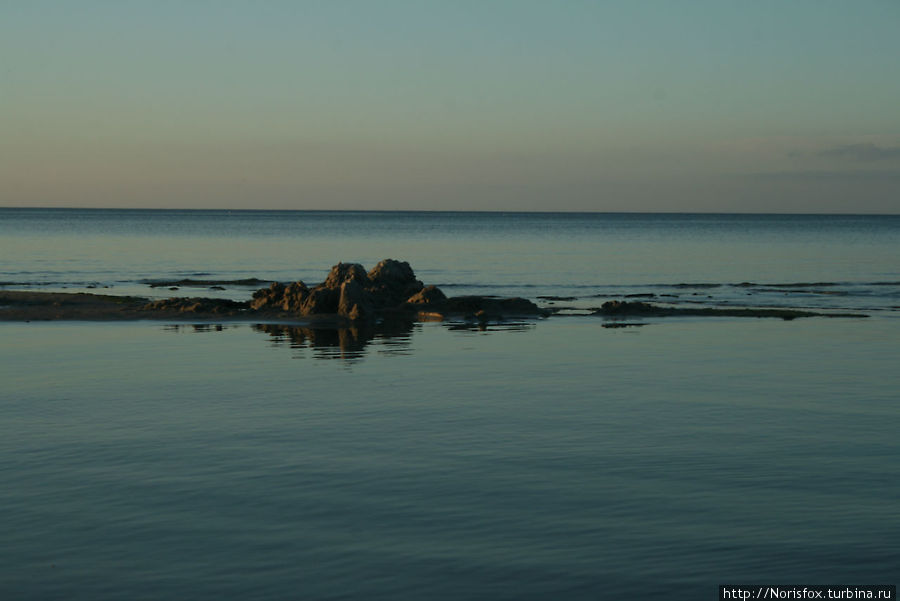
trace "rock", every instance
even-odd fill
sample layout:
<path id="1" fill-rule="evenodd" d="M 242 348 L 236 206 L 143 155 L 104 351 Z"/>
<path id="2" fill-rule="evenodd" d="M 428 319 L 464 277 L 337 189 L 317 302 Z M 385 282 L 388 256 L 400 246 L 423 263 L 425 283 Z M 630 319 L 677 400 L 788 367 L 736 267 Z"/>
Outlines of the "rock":
<path id="1" fill-rule="evenodd" d="M 377 264 L 368 274 L 368 278 L 374 283 L 382 283 L 395 282 L 405 284 L 416 281 L 414 272 L 408 262 L 391 259 L 384 259 Z"/>
<path id="2" fill-rule="evenodd" d="M 508 298 L 500 298 L 488 296 L 463 296 L 448 298 L 443 304 L 447 313 L 454 313 L 468 315 L 477 315 L 482 312 L 495 318 L 502 318 L 508 316 L 546 316 L 549 312 L 542 309 L 529 300 L 520 297 Z"/>
<path id="3" fill-rule="evenodd" d="M 504 314 L 523 315 L 540 315 L 546 313 L 532 302 L 524 298 L 518 297 L 500 299 L 499 304 L 500 312 Z"/>
<path id="4" fill-rule="evenodd" d="M 267 289 L 262 289 L 254 293 L 251 307 L 256 310 L 275 310 L 288 312 L 303 316 L 334 314 L 357 320 L 374 317 L 376 305 L 381 308 L 400 304 L 404 298 L 395 302 L 392 297 L 398 294 L 394 287 L 405 285 L 405 270 L 394 265 L 395 261 L 385 264 L 384 260 L 379 265 L 387 268 L 373 272 L 381 278 L 378 286 L 374 286 L 363 266 L 356 263 L 339 263 L 333 266 L 324 282 L 310 289 L 301 281 L 286 286 L 276 282 Z M 412 269 L 405 263 L 407 269 L 410 274 Z"/>
<path id="5" fill-rule="evenodd" d="M 376 307 L 381 308 L 392 308 L 401 304 L 409 298 L 422 290 L 424 286 L 422 282 L 416 278 L 413 270 L 407 262 L 403 262 L 392 259 L 381 260 L 369 273 L 368 278 L 370 282 L 369 290 L 372 294 Z"/>
<path id="6" fill-rule="evenodd" d="M 196 298 L 183 298 L 175 297 L 167 299 L 159 300 L 148 303 L 140 309 L 144 311 L 156 311 L 224 315 L 231 315 L 247 308 L 247 303 L 224 299 Z"/>
<path id="7" fill-rule="evenodd" d="M 455 314 L 474 314 L 481 310 L 487 300 L 497 300 L 482 296 L 458 296 L 448 298 L 444 304 L 446 313 Z"/>
<path id="8" fill-rule="evenodd" d="M 627 301 L 611 300 L 603 303 L 598 313 L 606 315 L 625 315 L 658 314 L 660 309 L 653 305 L 638 301 Z"/>
<path id="9" fill-rule="evenodd" d="M 418 305 L 425 304 L 430 304 L 447 300 L 446 295 L 438 288 L 432 284 L 423 288 L 418 292 L 406 299 L 406 303 Z"/>
<path id="10" fill-rule="evenodd" d="M 732 317 L 777 318 L 789 320 L 801 317 L 823 316 L 830 317 L 844 316 L 849 317 L 866 317 L 860 314 L 843 314 L 819 313 L 789 309 L 742 307 L 666 307 L 643 302 L 634 302 L 613 300 L 605 302 L 593 315 L 612 317 L 630 316 L 657 317 L 682 316 L 709 316 Z"/>
<path id="11" fill-rule="evenodd" d="M 301 281 L 297 281 L 290 284 L 284 291 L 281 303 L 281 308 L 286 311 L 299 312 L 306 300 L 309 294 L 309 290 L 305 284 Z"/>
<path id="12" fill-rule="evenodd" d="M 367 273 L 362 265 L 355 263 L 339 263 L 333 266 L 324 282 L 310 289 L 301 281 L 285 286 L 278 282 L 254 293 L 250 306 L 253 310 L 288 312 L 301 316 L 333 316 L 359 322 L 390 314 L 405 314 L 427 305 L 429 311 L 439 315 L 448 313 L 489 316 L 493 319 L 502 319 L 507 316 L 544 315 L 548 313 L 526 299 L 518 298 L 507 299 L 482 296 L 460 297 L 448 299 L 437 286 L 425 286 L 416 276 L 409 263 L 385 258 Z"/>
<path id="13" fill-rule="evenodd" d="M 266 289 L 260 289 L 254 292 L 250 305 L 252 310 L 272 309 L 282 301 L 285 288 L 284 284 L 278 282 L 274 282 Z"/>
<path id="14" fill-rule="evenodd" d="M 337 313 L 340 295 L 340 290 L 329 288 L 323 285 L 311 289 L 300 310 L 300 315 L 313 315 L 331 313 Z"/>
<path id="15" fill-rule="evenodd" d="M 286 287 L 280 283 L 274 283 L 267 289 L 261 289 L 254 293 L 251 308 L 255 310 L 284 311 L 303 316 L 334 314 L 356 320 L 373 318 L 378 310 L 399 308 L 408 299 L 424 289 L 422 282 L 416 279 L 413 271 L 407 262 L 386 259 L 378 263 L 369 274 L 362 265 L 355 263 L 339 263 L 333 266 L 324 282 L 310 289 L 301 280 Z M 425 303 L 444 299 L 443 295 L 436 287 L 431 287 L 425 294 L 416 299 L 415 303 Z"/>
<path id="16" fill-rule="evenodd" d="M 337 313 L 340 315 L 345 316 L 355 321 L 374 317 L 374 307 L 371 298 L 371 293 L 364 289 L 357 279 L 351 279 L 343 282 L 340 288 L 340 294 Z"/>
<path id="17" fill-rule="evenodd" d="M 362 265 L 354 263 L 339 263 L 333 267 L 322 286 L 332 289 L 339 289 L 344 282 L 349 281 L 356 281 L 364 287 L 369 286 L 370 282 L 364 267 Z"/>
<path id="18" fill-rule="evenodd" d="M 258 310 L 280 310 L 294 312 L 300 311 L 309 293 L 307 286 L 300 280 L 287 286 L 278 282 L 272 283 L 269 288 L 256 291 L 250 304 L 251 309 Z"/>

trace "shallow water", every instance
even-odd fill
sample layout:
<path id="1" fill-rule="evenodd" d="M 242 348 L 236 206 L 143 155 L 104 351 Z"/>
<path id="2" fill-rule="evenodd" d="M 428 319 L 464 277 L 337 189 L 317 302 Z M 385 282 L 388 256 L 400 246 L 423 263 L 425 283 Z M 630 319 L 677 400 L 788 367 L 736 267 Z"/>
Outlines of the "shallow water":
<path id="1" fill-rule="evenodd" d="M 422 281 L 440 286 L 449 294 L 500 294 L 510 296 L 574 296 L 576 308 L 597 306 L 605 299 L 631 294 L 655 294 L 659 302 L 801 307 L 897 312 L 900 300 L 900 216 L 639 214 L 218 211 L 165 211 L 0 209 L 0 286 L 54 290 L 88 290 L 162 297 L 176 295 L 248 298 L 255 288 L 226 285 L 224 291 L 185 287 L 175 291 L 147 286 L 146 281 L 183 278 L 233 280 L 255 277 L 265 280 L 320 282 L 336 261 L 360 262 L 368 268 L 388 257 L 409 261 Z"/>
<path id="2" fill-rule="evenodd" d="M 169 278 L 319 280 L 338 259 L 371 265 L 385 256 L 409 260 L 421 279 L 456 295 L 470 292 L 577 297 L 543 304 L 583 308 L 630 294 L 655 294 L 654 303 L 807 307 L 868 312 L 868 319 L 649 318 L 620 329 L 597 317 L 573 316 L 478 326 L 464 323 L 385 324 L 373 329 L 333 331 L 250 323 L 0 323 L 0 599 L 590 599 L 713 598 L 720 583 L 893 583 L 900 563 L 900 451 L 898 447 L 900 360 L 900 218 L 840 216 L 562 215 L 0 210 L 0 280 L 9 288 L 85 290 L 93 284 L 113 293 L 249 296 L 251 288 L 153 290 L 142 280 Z"/>
<path id="3" fill-rule="evenodd" d="M 454 330 L 440 324 L 419 324 L 404 336 L 373 339 L 360 353 L 346 356 L 337 345 L 298 343 L 244 324 L 191 328 L 151 324 L 3 324 L 0 366 L 5 401 L 0 436 L 4 543 L 0 549 L 0 590 L 5 598 L 58 599 L 476 598 L 541 599 L 649 598 L 677 586 L 677 598 L 710 598 L 724 582 L 887 582 L 896 576 L 900 466 L 896 321 L 671 319 L 642 328 L 605 329 L 597 319 L 571 317 L 494 331 Z"/>

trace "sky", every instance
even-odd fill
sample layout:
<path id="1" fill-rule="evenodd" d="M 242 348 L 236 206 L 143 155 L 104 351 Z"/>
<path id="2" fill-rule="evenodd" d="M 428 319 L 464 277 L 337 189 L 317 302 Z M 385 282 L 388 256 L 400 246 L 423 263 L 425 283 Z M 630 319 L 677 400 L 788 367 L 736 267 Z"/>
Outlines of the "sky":
<path id="1" fill-rule="evenodd" d="M 816 213 L 900 213 L 900 3 L 895 0 L 620 1 L 443 0 L 315 1 L 86 0 L 9 2 L 0 0 L 0 206 L 274 209 L 785 212 Z"/>

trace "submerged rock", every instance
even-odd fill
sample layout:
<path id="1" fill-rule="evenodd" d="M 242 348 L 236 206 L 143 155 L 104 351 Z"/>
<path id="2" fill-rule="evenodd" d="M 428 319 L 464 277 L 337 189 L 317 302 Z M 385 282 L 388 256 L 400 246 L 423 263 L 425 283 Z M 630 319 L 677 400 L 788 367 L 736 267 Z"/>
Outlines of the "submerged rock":
<path id="1" fill-rule="evenodd" d="M 142 306 L 140 310 L 154 312 L 171 312 L 222 315 L 233 315 L 248 308 L 249 303 L 224 299 L 198 298 L 184 298 L 174 297 L 150 302 Z"/>
<path id="2" fill-rule="evenodd" d="M 207 287 L 232 285 L 239 286 L 256 286 L 268 283 L 268 281 L 255 278 L 251 278 L 232 280 L 214 280 L 194 279 L 186 278 L 188 279 L 170 280 L 143 280 L 141 281 L 152 288 L 178 286 L 189 287 Z"/>
<path id="3" fill-rule="evenodd" d="M 474 316 L 480 319 L 501 319 L 505 317 L 534 316 L 545 316 L 550 313 L 530 301 L 521 297 L 501 298 L 490 296 L 461 296 L 448 298 L 445 302 L 441 303 L 443 311 L 447 313 Z"/>
<path id="4" fill-rule="evenodd" d="M 643 302 L 637 301 L 627 301 L 611 300 L 603 303 L 600 309 L 595 312 L 595 314 L 610 315 L 657 315 L 664 310 L 660 307 Z"/>
<path id="5" fill-rule="evenodd" d="M 636 316 L 665 317 L 672 316 L 692 316 L 778 318 L 789 320 L 802 317 L 867 317 L 867 315 L 850 313 L 822 313 L 790 309 L 772 308 L 736 307 L 696 307 L 686 308 L 666 307 L 638 301 L 624 301 L 615 300 L 605 302 L 592 315 L 611 317 Z"/>

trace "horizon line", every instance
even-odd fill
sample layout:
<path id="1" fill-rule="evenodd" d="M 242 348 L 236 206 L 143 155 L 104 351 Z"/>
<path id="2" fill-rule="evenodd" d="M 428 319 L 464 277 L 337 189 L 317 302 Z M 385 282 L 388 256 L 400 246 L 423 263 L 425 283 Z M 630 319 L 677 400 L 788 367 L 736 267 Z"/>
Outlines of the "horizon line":
<path id="1" fill-rule="evenodd" d="M 243 208 L 179 208 L 145 207 L 37 206 L 0 206 L 0 210 L 61 210 L 84 211 L 150 211 L 191 212 L 234 212 L 255 213 L 266 212 L 297 213 L 427 213 L 443 214 L 448 213 L 464 214 L 471 213 L 494 214 L 536 214 L 633 215 L 703 215 L 810 216 L 880 216 L 893 217 L 900 216 L 900 212 L 892 213 L 870 212 L 781 212 L 759 211 L 663 211 L 641 210 L 627 211 L 615 210 L 599 211 L 577 210 L 510 210 L 498 209 L 494 210 L 474 209 L 470 210 L 454 209 L 275 209 Z"/>
<path id="2" fill-rule="evenodd" d="M 73 207 L 51 206 L 0 206 L 0 211 L 8 210 L 53 211 L 135 211 L 233 213 L 436 213 L 454 213 L 458 214 L 479 213 L 490 215 L 510 214 L 533 215 L 558 215 L 562 214 L 575 215 L 729 215 L 801 217 L 824 217 L 828 216 L 857 217 L 900 217 L 900 213 L 870 213 L 848 212 L 834 213 L 750 211 L 649 211 L 645 210 L 627 211 L 598 211 L 564 210 L 548 211 L 512 209 L 392 209 L 254 209 L 208 208 L 134 207 Z"/>

